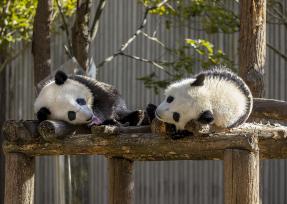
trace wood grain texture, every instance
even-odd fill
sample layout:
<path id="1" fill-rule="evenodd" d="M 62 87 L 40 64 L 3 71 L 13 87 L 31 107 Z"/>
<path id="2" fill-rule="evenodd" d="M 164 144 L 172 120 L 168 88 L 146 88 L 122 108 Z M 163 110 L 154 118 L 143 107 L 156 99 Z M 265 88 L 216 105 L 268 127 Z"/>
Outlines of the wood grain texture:
<path id="1" fill-rule="evenodd" d="M 248 85 L 254 97 L 263 97 L 264 93 L 264 69 L 266 58 L 266 0 L 240 0 L 240 23 L 239 46 L 239 65 L 240 75 Z"/>
<path id="2" fill-rule="evenodd" d="M 27 156 L 23 154 L 15 153 L 10 153 L 5 155 L 5 204 L 34 204 L 34 182 L 35 162 L 35 158 Z"/>
<path id="3" fill-rule="evenodd" d="M 225 204 L 259 204 L 259 152 L 250 152 L 245 150 L 233 149 L 226 149 L 224 155 L 224 188 Z"/>
<path id="4" fill-rule="evenodd" d="M 109 204 L 130 204 L 134 203 L 134 189 L 133 166 L 133 161 L 128 160 L 123 158 L 110 158 L 108 161 L 108 165 L 109 185 Z"/>
<path id="5" fill-rule="evenodd" d="M 280 121 L 283 122 L 287 122 L 287 102 L 285 101 L 278 100 L 272 99 L 258 98 L 254 98 L 253 103 L 254 101 L 253 109 L 249 119 L 247 120 L 251 121 L 255 119 L 274 120 Z"/>

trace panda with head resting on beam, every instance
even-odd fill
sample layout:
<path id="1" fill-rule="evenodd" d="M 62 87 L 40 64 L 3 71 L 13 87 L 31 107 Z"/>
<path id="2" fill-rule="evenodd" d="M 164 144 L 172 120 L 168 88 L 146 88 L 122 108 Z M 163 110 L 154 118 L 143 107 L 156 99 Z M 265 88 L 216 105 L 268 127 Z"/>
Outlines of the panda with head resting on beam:
<path id="1" fill-rule="evenodd" d="M 186 133 L 187 124 L 193 121 L 203 125 L 209 124 L 209 125 L 223 129 L 236 127 L 245 122 L 248 118 L 252 110 L 253 102 L 253 98 L 250 89 L 241 78 L 232 72 L 224 68 L 215 68 L 210 70 L 201 72 L 193 78 L 184 79 L 171 84 L 165 91 L 165 98 L 157 108 L 155 114 L 156 118 L 166 123 L 174 125 L 176 133 Z"/>
<path id="2" fill-rule="evenodd" d="M 128 109 L 125 102 L 117 90 L 111 85 L 80 75 L 67 75 L 61 71 L 57 71 L 54 80 L 47 82 L 40 92 L 34 104 L 34 111 L 36 114 L 39 121 L 43 121 L 48 119 L 65 121 L 71 124 L 107 125 L 120 125 L 127 124 L 131 126 L 143 125 L 148 124 L 148 120 L 144 112 L 139 110 L 135 111 L 132 111 Z"/>

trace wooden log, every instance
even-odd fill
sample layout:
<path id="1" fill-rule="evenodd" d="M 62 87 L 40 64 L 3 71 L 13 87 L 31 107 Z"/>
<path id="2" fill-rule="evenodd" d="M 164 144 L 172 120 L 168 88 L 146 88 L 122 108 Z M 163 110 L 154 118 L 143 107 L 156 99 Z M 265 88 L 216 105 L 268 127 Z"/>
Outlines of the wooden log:
<path id="1" fill-rule="evenodd" d="M 108 194 L 109 198 L 109 204 L 132 204 L 134 201 L 134 188 L 133 167 L 133 161 L 122 158 L 111 158 L 108 160 L 109 190 Z"/>
<path id="2" fill-rule="evenodd" d="M 10 153 L 5 155 L 5 203 L 10 204 L 34 204 L 34 182 L 35 162 L 35 158 L 27 156 L 23 154 L 15 153 Z"/>
<path id="3" fill-rule="evenodd" d="M 277 100 L 273 99 L 255 98 L 253 99 L 254 103 L 253 110 L 250 116 L 249 121 L 253 121 L 255 119 L 274 120 L 282 121 L 283 122 L 287 122 L 287 102 L 285 101 Z"/>
<path id="4" fill-rule="evenodd" d="M 18 140 L 24 141 L 28 141 L 33 140 L 38 137 L 40 136 L 37 130 L 37 128 L 39 124 L 39 122 L 35 120 L 19 121 L 11 120 L 5 122 L 2 129 L 3 133 L 5 139 L 9 141 L 20 141 Z"/>
<path id="5" fill-rule="evenodd" d="M 41 122 L 38 128 L 39 133 L 40 133 L 44 140 L 49 141 L 54 141 L 59 139 L 63 139 L 65 136 L 70 135 L 83 134 L 87 134 L 91 133 L 91 129 L 86 126 L 88 125 L 72 125 L 67 123 L 63 121 L 57 121 L 48 120 Z"/>
<path id="6" fill-rule="evenodd" d="M 207 134 L 200 137 L 190 137 L 178 140 L 173 140 L 169 138 L 163 137 L 150 133 L 137 133 L 144 132 L 146 127 L 126 127 L 122 129 L 107 126 L 97 127 L 92 129 L 102 129 L 94 132 L 94 134 L 88 134 L 70 135 L 63 139 L 50 143 L 38 138 L 33 138 L 26 141 L 6 141 L 3 147 L 4 151 L 9 152 L 16 152 L 27 154 L 33 156 L 37 155 L 80 154 L 96 154 L 117 157 L 123 157 L 132 160 L 165 160 L 188 159 L 223 159 L 223 150 L 227 148 L 238 148 L 253 151 L 255 140 L 259 139 L 259 146 L 261 153 L 260 155 L 261 159 L 282 159 L 287 158 L 287 127 L 283 126 L 279 126 L 254 124 L 246 124 L 239 128 L 235 128 L 229 131 L 215 134 Z M 21 127 L 19 131 L 28 132 Z M 129 133 L 119 133 L 125 131 Z M 115 131 L 111 131 L 110 128 Z"/>
<path id="7" fill-rule="evenodd" d="M 259 152 L 251 152 L 246 150 L 230 149 L 226 149 L 224 155 L 224 190 L 225 204 L 259 204 Z"/>
<path id="8" fill-rule="evenodd" d="M 150 127 L 151 126 L 132 126 L 128 127 L 118 126 L 95 126 L 95 125 L 90 128 L 86 125 L 72 125 L 67 123 L 63 121 L 58 121 L 46 120 L 41 123 L 38 128 L 39 132 L 46 141 L 51 141 L 58 139 L 63 139 L 63 137 L 68 135 L 87 134 L 94 133 L 92 134 L 111 135 L 116 135 L 124 133 L 124 134 L 133 133 L 147 133 L 151 132 Z"/>
<path id="9" fill-rule="evenodd" d="M 192 137 L 176 140 L 169 139 L 151 134 L 137 133 L 139 134 L 122 134 L 115 136 L 105 136 L 88 134 L 86 135 L 76 135 L 68 137 L 61 141 L 50 143 L 39 141 L 33 143 L 19 144 L 6 142 L 3 147 L 4 151 L 9 152 L 21 152 L 32 156 L 41 155 L 48 155 L 91 154 L 105 155 L 109 157 L 121 157 L 132 160 L 167 160 L 190 159 L 221 159 L 223 155 L 223 150 L 227 148 L 235 148 L 246 149 L 252 151 L 254 150 L 254 146 L 257 142 L 257 138 L 253 133 L 240 135 L 234 134 L 229 134 L 213 135 L 209 137 Z M 278 149 L 274 150 L 270 150 L 277 152 Z"/>

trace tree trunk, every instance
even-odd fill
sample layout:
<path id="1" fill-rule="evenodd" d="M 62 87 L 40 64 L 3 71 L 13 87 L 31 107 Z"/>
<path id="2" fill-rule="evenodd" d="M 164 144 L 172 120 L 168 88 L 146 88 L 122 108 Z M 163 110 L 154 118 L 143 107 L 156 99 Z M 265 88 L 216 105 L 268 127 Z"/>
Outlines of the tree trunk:
<path id="1" fill-rule="evenodd" d="M 5 195 L 5 204 L 34 204 L 34 177 L 35 161 L 35 157 L 29 157 L 23 154 L 17 153 L 10 153 L 6 155 L 6 164 Z"/>
<path id="2" fill-rule="evenodd" d="M 6 119 L 5 114 L 6 116 L 6 74 L 5 69 L 0 72 L 0 102 L 1 106 L 0 111 L 0 147 L 2 147 L 3 140 L 2 129 L 3 124 Z M 5 169 L 5 159 L 4 155 L 3 150 L 4 149 L 0 148 L 0 204 L 4 204 L 4 193 Z M 2 52 L 0 52 L 0 63 L 1 65 L 4 60 L 5 54 Z"/>
<path id="3" fill-rule="evenodd" d="M 240 74 L 250 88 L 254 97 L 263 97 L 264 93 L 264 70 L 266 54 L 266 0 L 240 0 L 240 23 L 239 52 Z"/>
<path id="4" fill-rule="evenodd" d="M 133 161 L 121 158 L 110 158 L 109 161 L 108 165 L 109 193 L 108 191 L 109 204 L 132 204 L 134 201 L 134 189 L 133 168 Z"/>
<path id="5" fill-rule="evenodd" d="M 36 86 L 37 84 L 51 73 L 51 64 L 50 41 L 50 30 L 52 18 L 52 0 L 40 0 L 42 1 L 38 1 L 38 4 L 35 17 L 33 30 L 32 47 L 32 52 L 34 59 L 34 85 Z"/>
<path id="6" fill-rule="evenodd" d="M 89 29 L 90 13 L 91 5 L 91 0 L 79 0 L 77 7 L 76 15 L 76 19 L 74 24 L 72 28 L 72 43 L 73 51 L 72 49 L 73 54 L 81 66 L 84 70 L 87 70 L 88 66 L 89 54 L 90 38 Z"/>

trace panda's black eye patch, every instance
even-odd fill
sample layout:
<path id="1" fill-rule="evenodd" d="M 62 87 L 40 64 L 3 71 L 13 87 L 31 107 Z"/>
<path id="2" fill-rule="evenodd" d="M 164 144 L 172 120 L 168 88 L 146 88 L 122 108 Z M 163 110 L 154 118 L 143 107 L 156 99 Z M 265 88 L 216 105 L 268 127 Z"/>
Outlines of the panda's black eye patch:
<path id="1" fill-rule="evenodd" d="M 72 121 L 76 119 L 76 113 L 73 111 L 69 111 L 68 114 L 68 118 L 71 122 Z"/>
<path id="2" fill-rule="evenodd" d="M 82 105 L 86 105 L 86 100 L 82 98 L 77 98 L 76 101 L 78 104 L 82 106 Z"/>
<path id="3" fill-rule="evenodd" d="M 174 99 L 174 97 L 170 96 L 168 96 L 167 100 L 166 98 L 167 103 L 171 103 Z"/>

